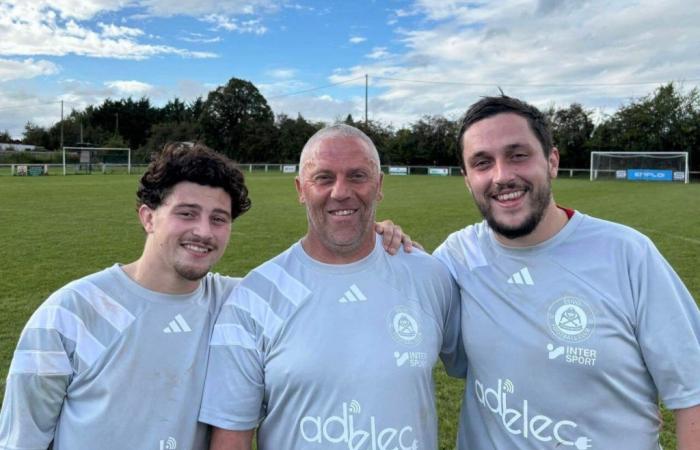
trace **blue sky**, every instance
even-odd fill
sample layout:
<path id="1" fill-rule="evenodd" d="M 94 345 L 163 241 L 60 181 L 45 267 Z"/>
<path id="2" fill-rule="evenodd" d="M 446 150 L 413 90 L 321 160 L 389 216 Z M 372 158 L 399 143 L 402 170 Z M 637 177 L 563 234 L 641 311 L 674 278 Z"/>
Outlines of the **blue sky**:
<path id="1" fill-rule="evenodd" d="M 59 119 L 61 99 L 67 112 L 111 98 L 147 96 L 157 106 L 175 97 L 190 101 L 235 77 L 252 81 L 268 100 L 274 112 L 330 122 L 350 114 L 361 118 L 364 113 L 364 74 L 370 75 L 369 117 L 384 123 L 402 127 L 428 115 L 440 114 L 455 119 L 480 96 L 498 93 L 498 88 L 544 107 L 580 102 L 599 117 L 669 81 L 679 81 L 686 90 L 700 83 L 700 4 L 683 0 L 563 0 L 439 1 L 417 0 L 385 1 L 221 0 L 0 0 L 0 128 L 19 138 L 27 121 L 47 126 Z"/>

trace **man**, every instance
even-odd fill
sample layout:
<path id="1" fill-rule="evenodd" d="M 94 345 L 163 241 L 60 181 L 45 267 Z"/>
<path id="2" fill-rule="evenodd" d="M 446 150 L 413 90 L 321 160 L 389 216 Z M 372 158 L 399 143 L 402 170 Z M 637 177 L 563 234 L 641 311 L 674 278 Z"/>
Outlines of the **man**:
<path id="1" fill-rule="evenodd" d="M 137 195 L 138 216 L 147 236 L 140 259 L 123 266 L 118 264 L 68 284 L 51 295 L 33 314 L 22 333 L 10 367 L 0 422 L 0 449 L 45 449 L 53 442 L 53 450 L 96 449 L 200 449 L 206 447 L 207 427 L 197 423 L 196 416 L 201 397 L 210 333 L 216 313 L 238 280 L 208 272 L 224 253 L 229 240 L 232 221 L 251 206 L 242 173 L 225 157 L 201 145 L 171 144 L 150 165 L 141 179 Z"/>
<path id="2" fill-rule="evenodd" d="M 386 255 L 372 231 L 376 206 L 382 195 L 382 179 L 377 151 L 369 138 L 361 131 L 343 124 L 321 129 L 306 144 L 300 157 L 300 173 L 295 182 L 300 201 L 307 207 L 308 233 L 291 248 L 249 273 L 225 304 L 214 329 L 200 420 L 215 426 L 211 449 L 249 449 L 257 426 L 257 449 L 432 449 L 437 447 L 437 425 L 432 370 L 440 354 L 450 369 L 459 370 L 452 358 L 458 354 L 458 292 L 445 267 L 424 253 Z"/>
<path id="3" fill-rule="evenodd" d="M 679 449 L 700 449 L 700 313 L 686 288 L 649 239 L 630 228 L 555 205 L 551 191 L 551 179 L 557 176 L 559 157 L 544 116 L 535 108 L 519 100 L 504 96 L 483 98 L 466 112 L 459 138 L 465 182 L 485 220 L 452 234 L 434 253 L 444 261 L 462 289 L 462 334 L 469 361 L 459 436 L 459 449 L 658 449 L 660 424 L 657 397 L 675 412 Z"/>

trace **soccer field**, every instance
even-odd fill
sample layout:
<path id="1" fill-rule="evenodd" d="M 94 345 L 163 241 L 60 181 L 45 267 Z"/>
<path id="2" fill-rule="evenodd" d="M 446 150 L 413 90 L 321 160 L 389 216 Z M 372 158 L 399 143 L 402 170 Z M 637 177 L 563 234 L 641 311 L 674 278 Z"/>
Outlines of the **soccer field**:
<path id="1" fill-rule="evenodd" d="M 138 177 L 123 175 L 89 175 L 91 176 L 0 177 L 0 228 L 5 234 L 0 271 L 0 387 L 3 391 L 10 359 L 21 329 L 32 312 L 50 293 L 67 282 L 119 262 L 126 263 L 139 257 L 143 244 L 143 234 L 135 213 L 135 195 Z M 700 274 L 696 268 L 700 257 L 700 184 L 665 184 L 564 179 L 555 181 L 554 190 L 558 203 L 592 215 L 626 224 L 648 234 L 679 274 L 696 299 L 700 299 Z M 239 276 L 285 249 L 304 234 L 306 228 L 305 209 L 297 202 L 292 175 L 246 174 L 254 207 L 234 223 L 231 242 L 226 253 L 214 270 Z M 379 206 L 378 219 L 390 218 L 431 251 L 451 232 L 480 219 L 461 177 L 408 176 L 404 177 L 384 177 L 384 199 Z M 440 448 L 453 448 L 462 383 L 449 379 L 438 369 L 437 377 L 441 431 Z M 665 448 L 675 448 L 675 442 L 669 434 L 673 422 L 667 413 L 663 441 Z"/>

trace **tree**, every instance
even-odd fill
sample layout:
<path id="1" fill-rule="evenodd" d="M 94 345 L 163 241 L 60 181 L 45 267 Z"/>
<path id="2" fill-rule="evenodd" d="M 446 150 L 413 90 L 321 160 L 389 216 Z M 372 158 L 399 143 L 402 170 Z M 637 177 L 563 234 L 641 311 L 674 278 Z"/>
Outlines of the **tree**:
<path id="1" fill-rule="evenodd" d="M 573 103 L 567 108 L 554 110 L 550 120 L 551 121 L 554 144 L 558 149 L 560 153 L 560 167 L 567 167 L 574 168 L 587 166 L 590 156 L 590 148 L 588 144 L 594 129 L 594 125 L 590 117 L 590 112 L 586 110 L 578 103 Z"/>
<path id="2" fill-rule="evenodd" d="M 236 160 L 261 161 L 273 150 L 265 147 L 270 145 L 270 137 L 264 133 L 274 130 L 274 116 L 265 99 L 255 86 L 247 81 L 233 78 L 225 85 L 220 87 L 209 93 L 203 107 L 199 120 L 206 144 Z"/>
<path id="3" fill-rule="evenodd" d="M 405 163 L 416 165 L 457 165 L 457 142 L 458 124 L 441 116 L 426 116 L 412 125 L 411 128 L 413 150 L 408 159 Z"/>
<path id="4" fill-rule="evenodd" d="M 684 95 L 672 82 L 660 87 L 652 93 L 621 108 L 597 128 L 594 134 L 592 145 L 602 150 L 633 151 L 686 151 L 690 153 L 690 159 L 693 169 L 700 168 L 700 93 L 696 87 Z"/>
<path id="5" fill-rule="evenodd" d="M 13 143 L 15 142 L 10 135 L 8 130 L 3 131 L 5 132 L 0 132 L 0 143 Z"/>
<path id="6" fill-rule="evenodd" d="M 295 163 L 299 161 L 300 154 L 303 147 L 310 137 L 324 125 L 322 124 L 313 124 L 307 121 L 299 114 L 296 120 L 290 118 L 284 114 L 277 116 L 276 125 L 279 131 L 278 134 L 278 141 L 276 154 L 274 156 L 278 162 L 291 163 Z"/>
<path id="7" fill-rule="evenodd" d="M 24 129 L 22 143 L 30 145 L 34 145 L 43 147 L 49 149 L 54 149 L 50 145 L 50 137 L 48 131 L 44 128 L 31 122 L 27 122 Z"/>

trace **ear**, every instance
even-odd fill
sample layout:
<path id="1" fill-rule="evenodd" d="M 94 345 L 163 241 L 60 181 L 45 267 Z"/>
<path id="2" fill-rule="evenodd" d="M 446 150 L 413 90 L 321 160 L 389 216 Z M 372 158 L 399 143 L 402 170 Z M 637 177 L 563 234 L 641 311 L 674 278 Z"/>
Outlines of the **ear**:
<path id="1" fill-rule="evenodd" d="M 549 168 L 549 173 L 551 178 L 556 178 L 558 173 L 559 163 L 560 157 L 558 149 L 556 147 L 552 147 L 548 158 Z"/>
<path id="2" fill-rule="evenodd" d="M 380 201 L 383 199 L 383 190 L 382 192 L 383 186 L 383 179 L 384 175 L 383 172 L 380 172 L 379 175 L 379 184 L 377 194 L 377 200 Z"/>
<path id="3" fill-rule="evenodd" d="M 148 206 L 144 204 L 139 207 L 138 212 L 139 219 L 146 233 L 152 233 L 154 229 L 154 216 L 155 211 Z"/>
<path id="4" fill-rule="evenodd" d="M 295 177 L 295 186 L 298 196 L 298 200 L 301 204 L 305 203 L 305 199 L 304 198 L 302 189 L 300 176 L 296 176 L 298 177 Z"/>

